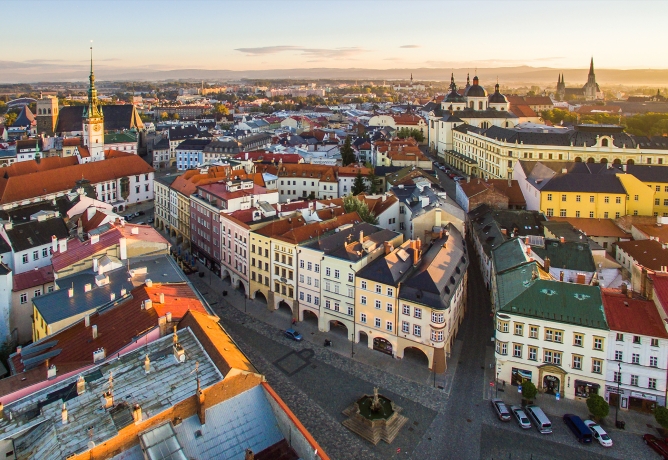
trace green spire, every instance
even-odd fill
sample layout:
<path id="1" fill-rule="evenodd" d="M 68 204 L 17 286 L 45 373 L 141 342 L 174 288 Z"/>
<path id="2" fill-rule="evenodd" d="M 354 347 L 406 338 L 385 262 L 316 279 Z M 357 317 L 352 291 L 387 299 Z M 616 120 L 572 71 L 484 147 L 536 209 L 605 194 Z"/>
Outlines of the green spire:
<path id="1" fill-rule="evenodd" d="M 91 64 L 89 80 L 90 83 L 88 93 L 88 104 L 87 108 L 84 113 L 84 116 L 88 118 L 101 118 L 102 114 L 100 110 L 99 103 L 97 96 L 97 91 L 95 87 L 95 80 L 93 68 L 93 49 L 91 45 L 90 49 L 91 57 Z"/>

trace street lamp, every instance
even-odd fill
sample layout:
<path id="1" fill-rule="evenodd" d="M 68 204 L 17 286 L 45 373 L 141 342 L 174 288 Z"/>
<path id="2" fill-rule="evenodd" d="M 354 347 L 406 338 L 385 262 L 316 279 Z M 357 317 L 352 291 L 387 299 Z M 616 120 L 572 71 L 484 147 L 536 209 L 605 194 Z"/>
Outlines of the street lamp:
<path id="1" fill-rule="evenodd" d="M 498 389 L 499 383 L 500 367 L 497 367 L 496 381 L 495 384 L 496 392 L 496 396 L 494 397 L 498 397 Z"/>
<path id="2" fill-rule="evenodd" d="M 244 312 L 247 313 L 247 295 L 244 291 Z"/>
<path id="3" fill-rule="evenodd" d="M 617 401 L 615 417 L 615 426 L 618 427 L 618 413 L 621 401 L 620 385 L 621 381 L 621 364 L 619 361 L 618 365 L 617 384 L 618 382 L 617 395 Z"/>
<path id="4" fill-rule="evenodd" d="M 354 359 L 354 353 L 355 333 L 354 331 L 351 335 L 351 359 Z"/>

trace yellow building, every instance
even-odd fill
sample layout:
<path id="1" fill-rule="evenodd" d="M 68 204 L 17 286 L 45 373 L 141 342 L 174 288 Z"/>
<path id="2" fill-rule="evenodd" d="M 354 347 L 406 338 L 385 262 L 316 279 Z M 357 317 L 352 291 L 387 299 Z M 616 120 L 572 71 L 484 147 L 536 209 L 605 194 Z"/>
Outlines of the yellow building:
<path id="1" fill-rule="evenodd" d="M 627 165 L 626 172 L 639 180 L 648 188 L 654 192 L 652 204 L 653 203 L 652 215 L 657 216 L 668 217 L 668 166 L 654 165 Z"/>
<path id="2" fill-rule="evenodd" d="M 633 175 L 628 173 L 617 174 L 617 177 L 625 188 L 627 200 L 626 214 L 631 215 L 652 216 L 655 208 L 654 204 L 655 191 L 652 184 L 645 184 Z M 664 171 L 668 174 L 668 168 Z"/>
<path id="3" fill-rule="evenodd" d="M 420 239 L 406 241 L 402 245 L 371 263 L 358 272 L 356 279 L 355 306 L 355 322 L 359 341 L 366 341 L 368 347 L 401 358 L 416 353 L 427 358 L 429 368 L 438 373 L 444 372 L 446 368 L 446 359 L 465 313 L 468 262 L 465 256 L 464 241 L 460 232 L 451 224 L 434 238 L 433 244 L 423 248 Z"/>

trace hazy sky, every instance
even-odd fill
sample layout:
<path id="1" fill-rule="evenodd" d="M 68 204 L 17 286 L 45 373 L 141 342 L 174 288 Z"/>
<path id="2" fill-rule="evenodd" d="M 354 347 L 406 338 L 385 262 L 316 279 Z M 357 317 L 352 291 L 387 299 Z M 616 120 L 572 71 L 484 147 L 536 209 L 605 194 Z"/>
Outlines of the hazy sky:
<path id="1" fill-rule="evenodd" d="M 347 68 L 490 67 L 523 65 L 564 68 L 587 67 L 590 56 L 594 56 L 597 68 L 668 68 L 667 1 L 478 1 L 392 1 L 364 0 L 348 1 L 302 0 L 186 1 L 155 0 L 20 1 L 2 1 L 4 44 L 0 64 L 7 66 L 80 66 L 87 58 L 89 43 L 92 38 L 97 65 L 102 66 L 166 69 L 193 68 L 242 70 L 282 68 L 333 67 Z"/>

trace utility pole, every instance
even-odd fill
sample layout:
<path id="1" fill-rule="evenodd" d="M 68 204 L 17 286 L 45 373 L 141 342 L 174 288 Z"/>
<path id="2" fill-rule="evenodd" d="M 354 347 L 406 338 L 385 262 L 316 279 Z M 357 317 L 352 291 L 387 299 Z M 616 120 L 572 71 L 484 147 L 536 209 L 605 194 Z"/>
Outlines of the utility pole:
<path id="1" fill-rule="evenodd" d="M 621 402 L 620 383 L 621 385 L 621 363 L 618 363 L 618 370 L 617 381 L 618 385 L 617 392 L 617 401 L 615 417 L 615 426 L 618 427 L 618 413 Z"/>

